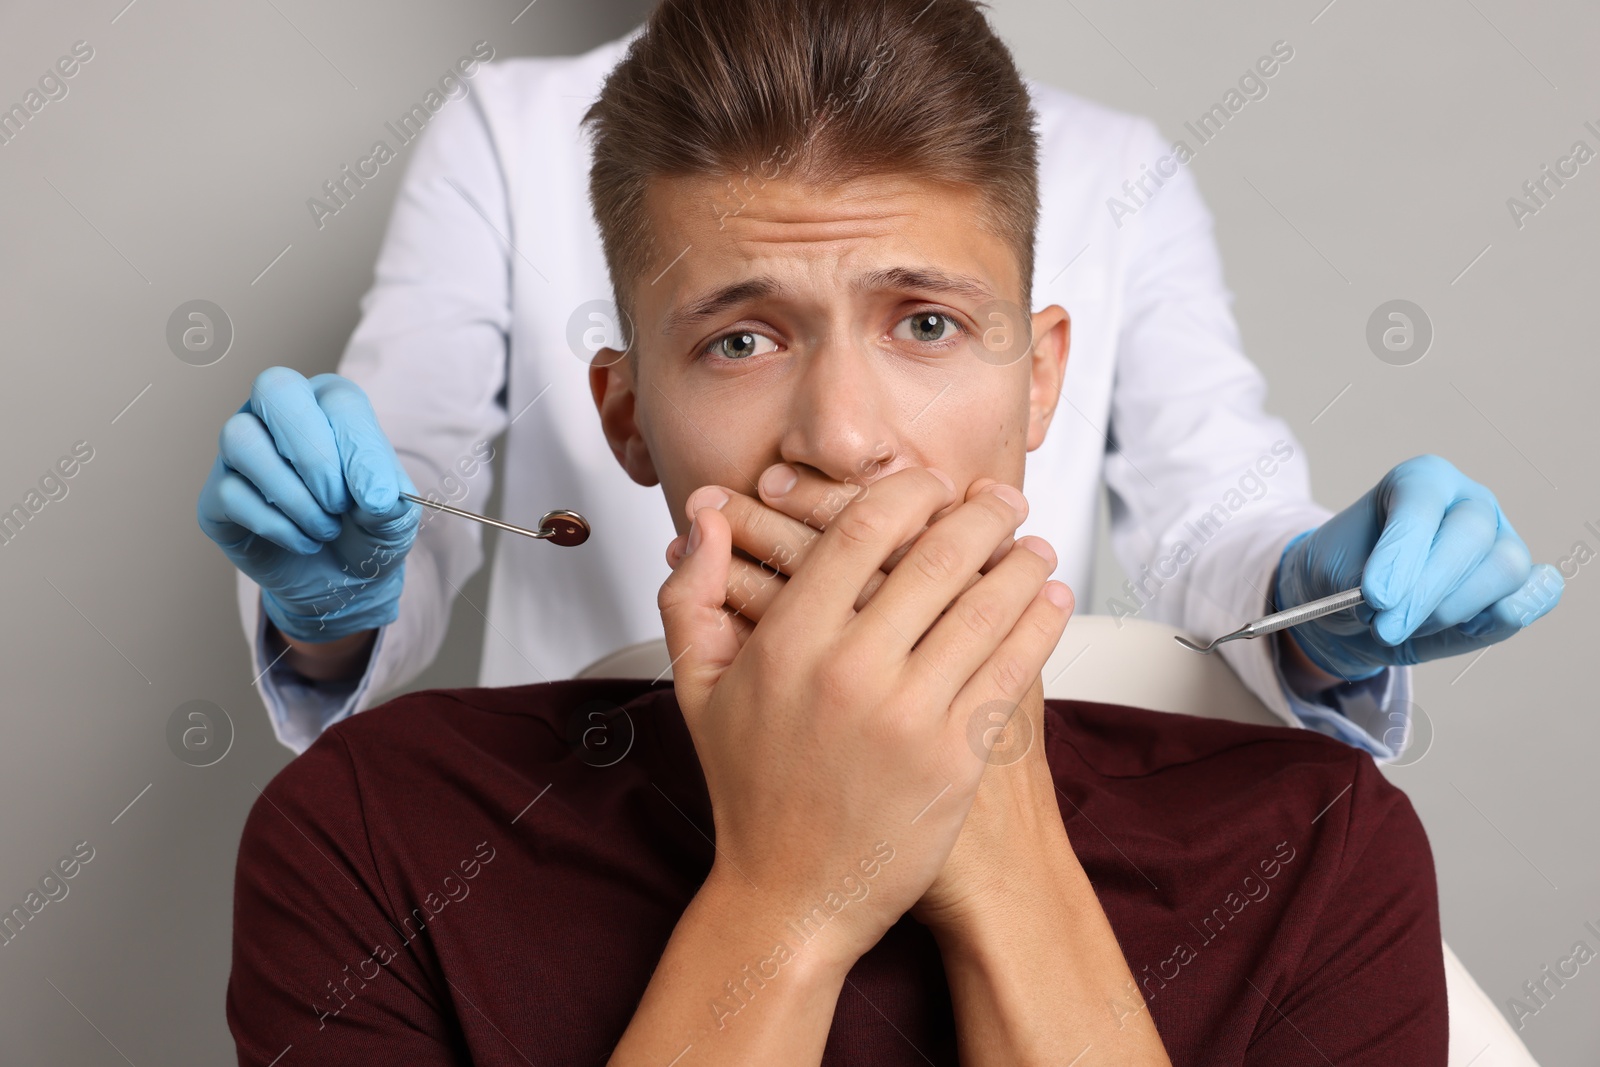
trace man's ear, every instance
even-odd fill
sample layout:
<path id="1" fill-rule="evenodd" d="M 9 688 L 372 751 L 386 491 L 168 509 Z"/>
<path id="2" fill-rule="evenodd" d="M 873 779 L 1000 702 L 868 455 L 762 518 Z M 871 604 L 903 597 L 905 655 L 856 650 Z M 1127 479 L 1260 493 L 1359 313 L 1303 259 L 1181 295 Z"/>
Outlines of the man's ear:
<path id="1" fill-rule="evenodd" d="M 635 383 L 632 361 L 627 354 L 603 347 L 595 353 L 589 371 L 590 387 L 605 436 L 617 461 L 635 482 L 646 487 L 657 485 L 659 480 L 650 452 L 637 424 Z"/>
<path id="2" fill-rule="evenodd" d="M 1062 306 L 1052 305 L 1032 316 L 1033 344 L 1030 354 L 1030 396 L 1029 423 L 1026 446 L 1028 452 L 1038 448 L 1043 442 L 1060 399 L 1070 343 L 1070 317 Z"/>

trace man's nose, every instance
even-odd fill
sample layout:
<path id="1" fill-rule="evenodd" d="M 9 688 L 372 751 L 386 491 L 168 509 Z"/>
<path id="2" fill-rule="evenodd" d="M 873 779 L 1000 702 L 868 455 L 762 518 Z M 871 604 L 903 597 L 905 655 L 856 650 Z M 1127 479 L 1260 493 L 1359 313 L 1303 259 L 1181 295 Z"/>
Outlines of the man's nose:
<path id="1" fill-rule="evenodd" d="M 891 466 L 900 449 L 897 404 L 875 353 L 853 339 L 829 338 L 817 342 L 801 361 L 800 378 L 792 394 L 789 421 L 778 448 L 785 461 L 805 464 L 836 480 L 868 485 Z"/>

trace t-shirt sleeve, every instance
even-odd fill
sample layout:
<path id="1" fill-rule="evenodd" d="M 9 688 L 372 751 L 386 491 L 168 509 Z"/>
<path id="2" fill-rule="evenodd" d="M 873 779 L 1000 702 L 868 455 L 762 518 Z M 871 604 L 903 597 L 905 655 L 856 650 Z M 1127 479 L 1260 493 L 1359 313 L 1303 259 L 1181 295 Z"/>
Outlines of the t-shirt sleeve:
<path id="1" fill-rule="evenodd" d="M 241 1067 L 314 1063 L 328 1067 L 397 1063 L 418 1067 L 470 1064 L 457 1028 L 424 964 L 408 948 L 389 907 L 368 840 L 359 789 L 347 748 L 336 731 L 324 736 L 269 783 L 253 807 L 242 834 L 235 875 L 232 966 L 225 1007 Z"/>
<path id="2" fill-rule="evenodd" d="M 1431 852 L 1422 824 L 1405 794 L 1387 782 L 1369 758 L 1361 756 L 1345 804 L 1333 803 L 1323 817 L 1333 819 L 1343 810 L 1346 827 L 1338 871 L 1310 936 L 1306 951 L 1287 987 L 1252 991 L 1268 1002 L 1246 1058 L 1248 1067 L 1324 1067 L 1331 1062 L 1343 1067 L 1442 1066 L 1447 1062 L 1448 1032 L 1445 978 L 1435 876 Z"/>

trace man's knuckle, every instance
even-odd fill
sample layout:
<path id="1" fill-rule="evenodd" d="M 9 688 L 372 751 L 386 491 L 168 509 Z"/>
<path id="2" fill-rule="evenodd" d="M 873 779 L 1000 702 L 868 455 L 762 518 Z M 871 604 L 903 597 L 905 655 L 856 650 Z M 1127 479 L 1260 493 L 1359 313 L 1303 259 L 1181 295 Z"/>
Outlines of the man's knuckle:
<path id="1" fill-rule="evenodd" d="M 1051 617 L 1042 613 L 1029 612 L 1027 624 L 1033 636 L 1045 641 L 1049 641 L 1055 638 L 1056 626 Z"/>
<path id="2" fill-rule="evenodd" d="M 1015 526 L 1018 522 L 1016 510 L 996 493 L 991 491 L 982 491 L 974 496 L 972 502 L 978 505 L 989 517 L 1005 526 Z"/>
<path id="3" fill-rule="evenodd" d="M 982 597 L 967 596 L 958 601 L 955 608 L 955 613 L 959 621 L 970 631 L 980 637 L 990 637 L 998 630 L 1000 616 L 996 605 Z"/>
<path id="4" fill-rule="evenodd" d="M 936 583 L 942 583 L 950 579 L 956 572 L 960 564 L 959 558 L 949 547 L 932 540 L 919 545 L 912 551 L 912 558 L 919 573 L 930 581 Z"/>
<path id="5" fill-rule="evenodd" d="M 858 501 L 857 504 L 840 512 L 832 525 L 842 539 L 853 544 L 867 546 L 874 545 L 882 541 L 892 524 L 891 516 L 883 507 Z"/>
<path id="6" fill-rule="evenodd" d="M 747 644 L 745 648 L 754 650 L 753 665 L 765 676 L 783 678 L 788 677 L 795 658 L 786 633 L 769 624 L 765 627 L 757 627 L 756 634 L 757 639 Z"/>
<path id="7" fill-rule="evenodd" d="M 888 751 L 901 751 L 911 746 L 915 740 L 923 717 L 911 705 L 895 702 L 879 708 L 873 719 L 872 737 L 884 743 Z"/>
<path id="8" fill-rule="evenodd" d="M 657 599 L 658 611 L 665 613 L 673 611 L 684 601 L 684 593 L 675 575 L 666 580 L 659 589 Z"/>
<path id="9" fill-rule="evenodd" d="M 996 655 L 991 661 L 990 676 L 994 684 L 1004 693 L 1013 693 L 1021 691 L 1031 683 L 1030 672 L 1020 659 L 1012 654 Z"/>
<path id="10" fill-rule="evenodd" d="M 848 706 L 858 688 L 856 681 L 848 676 L 844 670 L 821 670 L 816 674 L 817 696 L 824 706 L 833 707 Z"/>

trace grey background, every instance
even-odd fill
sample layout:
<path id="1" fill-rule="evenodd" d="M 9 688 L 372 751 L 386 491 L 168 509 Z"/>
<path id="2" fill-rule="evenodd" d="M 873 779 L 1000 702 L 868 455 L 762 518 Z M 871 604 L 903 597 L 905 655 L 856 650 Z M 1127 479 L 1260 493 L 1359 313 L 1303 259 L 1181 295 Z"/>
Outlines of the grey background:
<path id="1" fill-rule="evenodd" d="M 232 867 L 239 830 L 257 791 L 287 761 L 254 694 L 227 562 L 197 530 L 192 511 L 222 424 L 263 366 L 330 370 L 355 322 L 401 167 L 392 165 L 319 233 L 303 202 L 480 38 L 501 55 L 573 53 L 619 34 L 643 14 L 644 3 L 500 0 L 373 2 L 98 0 L 92 3 L 7 5 L 0 16 L 0 102 L 9 105 L 80 38 L 97 54 L 0 156 L 1 308 L 5 350 L 0 405 L 0 502 L 9 507 L 78 439 L 96 455 L 0 555 L 5 738 L 0 753 L 0 902 L 9 907 L 81 839 L 96 856 L 0 956 L 0 1058 L 14 1064 L 232 1063 L 222 1006 L 229 961 Z M 1214 214 L 1247 350 L 1270 378 L 1269 408 L 1288 419 L 1312 456 L 1317 498 L 1339 509 L 1407 456 L 1436 451 L 1494 490 L 1538 561 L 1559 562 L 1581 541 L 1600 551 L 1595 483 L 1594 232 L 1600 213 L 1600 161 L 1590 164 L 1519 230 L 1505 207 L 1520 185 L 1600 124 L 1599 11 L 1571 0 L 1528 8 L 1506 0 L 1326 1 L 1293 4 L 998 0 L 994 16 L 1028 74 L 1153 119 L 1175 137 L 1281 38 L 1296 56 L 1191 164 Z M 1593 786 L 1599 735 L 1586 659 L 1596 627 L 1600 564 L 1570 567 L 1564 603 L 1531 631 L 1480 656 L 1420 667 L 1416 697 L 1434 737 L 1424 759 L 1389 772 L 1421 811 L 1436 853 L 1446 936 L 1501 1009 L 1520 988 L 1600 923 Z M 1524 1039 L 1544 1064 L 1589 1063 L 1600 1042 L 1600 964 L 1590 964 L 1524 1027 Z M 168 314 L 194 297 L 220 303 L 238 332 L 228 357 L 204 369 L 178 362 L 163 340 Z M 164 740 L 172 709 L 197 698 L 225 707 L 238 734 L 224 761 L 203 770 L 179 763 Z M 1406 368 L 1381 363 L 1363 339 L 1372 309 L 1395 297 L 1420 303 L 1437 332 L 1427 357 Z M 445 654 L 417 685 L 470 684 L 481 643 L 481 617 L 458 609 Z M 1102 549 L 1096 592 L 1080 596 L 1081 610 L 1099 610 L 1122 577 Z M 483 603 L 482 574 L 464 592 Z"/>

